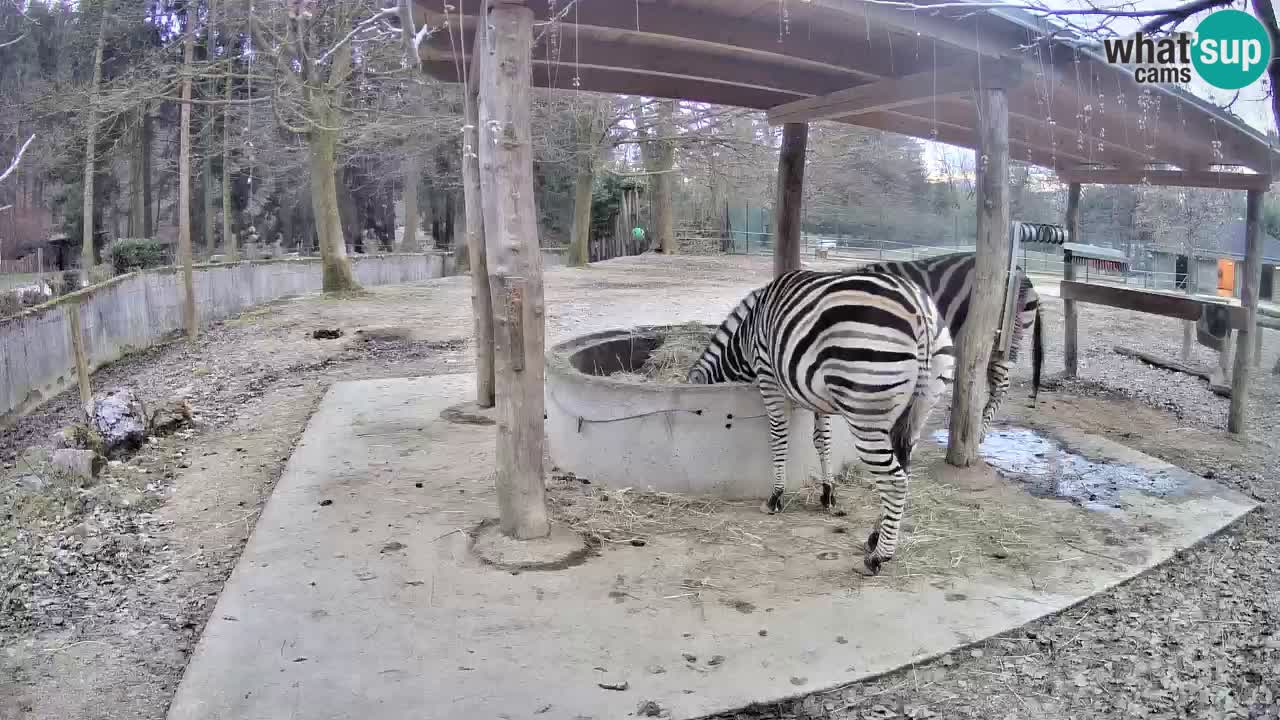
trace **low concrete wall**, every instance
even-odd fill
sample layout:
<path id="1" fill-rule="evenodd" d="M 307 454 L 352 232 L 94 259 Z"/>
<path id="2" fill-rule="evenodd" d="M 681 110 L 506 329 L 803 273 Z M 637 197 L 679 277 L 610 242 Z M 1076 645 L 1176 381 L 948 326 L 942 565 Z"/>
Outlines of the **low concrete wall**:
<path id="1" fill-rule="evenodd" d="M 90 371 L 116 360 L 131 351 L 148 347 L 183 328 L 181 274 L 170 268 L 127 274 L 63 297 L 10 318 L 0 319 L 0 427 L 76 383 L 75 360 L 70 340 L 68 312 L 78 312 Z M 322 277 L 319 259 L 289 259 L 197 266 L 194 275 L 197 310 L 202 324 L 231 317 L 252 306 L 280 298 L 321 291 Z M 422 281 L 447 275 L 453 260 L 444 253 L 365 256 L 353 257 L 353 270 L 358 282 L 365 286 Z"/>
<path id="2" fill-rule="evenodd" d="M 617 488 L 629 487 L 733 499 L 767 499 L 773 481 L 768 422 L 758 388 L 749 384 L 691 385 L 629 382 L 585 373 L 574 367 L 574 356 L 595 346 L 652 335 L 653 327 L 595 333 L 554 346 L 547 355 L 545 391 L 547 420 L 545 424 L 551 460 L 559 469 Z M 818 477 L 820 467 L 812 436 L 812 413 L 794 412 L 790 425 L 787 477 L 788 489 L 796 490 L 811 477 Z M 857 459 L 853 440 L 843 419 L 831 418 L 833 473 Z"/>

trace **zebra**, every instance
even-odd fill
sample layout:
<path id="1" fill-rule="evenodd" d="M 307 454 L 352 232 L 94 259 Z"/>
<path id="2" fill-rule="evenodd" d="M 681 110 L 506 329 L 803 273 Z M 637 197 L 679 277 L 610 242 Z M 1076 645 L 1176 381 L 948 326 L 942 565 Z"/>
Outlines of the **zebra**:
<path id="1" fill-rule="evenodd" d="M 723 321 L 687 374 L 689 384 L 755 381 L 762 396 L 769 421 L 774 480 L 772 494 L 761 509 L 772 514 L 782 510 L 790 405 L 815 412 L 813 440 L 819 456 L 824 508 L 833 502 L 828 415 L 839 414 L 848 422 L 860 458 L 875 476 L 884 514 L 865 544 L 864 574 L 873 575 L 895 554 L 899 525 L 905 509 L 910 459 L 927 418 L 953 376 L 954 354 L 951 335 L 932 298 L 914 282 L 895 275 L 859 271 L 829 272 L 793 270 L 748 294 Z"/>
<path id="2" fill-rule="evenodd" d="M 975 277 L 976 259 L 974 253 L 953 253 L 919 260 L 879 262 L 859 267 L 858 271 L 887 273 L 909 279 L 921 286 L 931 296 L 947 323 L 953 339 L 958 339 L 968 313 L 969 302 Z M 1025 331 L 1034 324 L 1033 340 L 1031 405 L 1035 405 L 1040 387 L 1044 352 L 1042 331 L 1040 298 L 1023 269 L 1017 266 L 1019 316 L 1014 324 L 1007 358 L 993 349 L 987 371 L 989 395 L 982 412 L 981 436 L 985 436 L 1009 390 L 1010 365 L 1017 361 Z"/>

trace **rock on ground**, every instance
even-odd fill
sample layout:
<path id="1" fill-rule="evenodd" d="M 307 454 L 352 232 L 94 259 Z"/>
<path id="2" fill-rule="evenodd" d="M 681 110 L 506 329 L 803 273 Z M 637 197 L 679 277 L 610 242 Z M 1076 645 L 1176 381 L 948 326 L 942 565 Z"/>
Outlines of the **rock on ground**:
<path id="1" fill-rule="evenodd" d="M 96 479 L 105 465 L 105 459 L 92 450 L 78 449 L 57 449 L 52 456 L 52 465 L 70 476 L 87 484 Z"/>
<path id="2" fill-rule="evenodd" d="M 91 426 L 103 439 L 107 457 L 118 458 L 136 451 L 145 442 L 148 416 L 143 402 L 136 391 L 127 386 L 106 391 L 95 395 L 86 411 Z"/>

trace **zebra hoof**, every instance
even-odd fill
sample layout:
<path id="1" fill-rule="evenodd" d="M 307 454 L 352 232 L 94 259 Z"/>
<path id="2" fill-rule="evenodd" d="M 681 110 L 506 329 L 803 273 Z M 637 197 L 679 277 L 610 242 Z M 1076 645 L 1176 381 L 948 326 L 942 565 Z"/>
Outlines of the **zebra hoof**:
<path id="1" fill-rule="evenodd" d="M 824 509 L 832 509 L 835 505 L 834 490 L 832 484 L 823 482 L 822 485 L 821 504 Z"/>
<path id="2" fill-rule="evenodd" d="M 865 545 L 865 550 L 868 555 L 874 552 L 878 545 L 879 537 L 879 531 L 874 529 L 867 538 Z"/>
<path id="3" fill-rule="evenodd" d="M 863 562 L 861 567 L 855 565 L 854 570 L 857 573 L 864 576 L 871 577 L 879 575 L 883 561 L 881 558 L 869 554 L 863 557 Z"/>
<path id="4" fill-rule="evenodd" d="M 768 514 L 776 514 L 782 512 L 783 509 L 781 499 L 782 491 L 775 491 L 765 503 L 761 506 L 761 511 Z"/>

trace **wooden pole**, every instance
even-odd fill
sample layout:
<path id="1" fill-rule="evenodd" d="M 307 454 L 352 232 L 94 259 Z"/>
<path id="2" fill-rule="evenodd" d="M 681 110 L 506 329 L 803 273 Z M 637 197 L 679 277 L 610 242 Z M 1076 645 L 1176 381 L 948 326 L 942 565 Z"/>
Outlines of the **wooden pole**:
<path id="1" fill-rule="evenodd" d="M 976 93 L 978 115 L 977 119 L 976 190 L 977 220 L 975 277 L 966 321 L 956 343 L 957 354 L 949 439 L 946 461 L 953 466 L 967 467 L 977 459 L 982 430 L 983 389 L 994 336 L 1004 300 L 1010 233 L 1008 175 L 1009 151 L 1007 94 L 1004 88 L 982 87 Z"/>
<path id="2" fill-rule="evenodd" d="M 776 217 L 777 234 L 774 249 L 774 265 L 775 277 L 789 271 L 801 269 L 801 227 L 803 196 L 803 185 L 808 133 L 808 123 L 786 123 L 783 127 L 783 134 L 778 163 Z"/>
<path id="3" fill-rule="evenodd" d="M 462 171 L 464 186 L 464 203 L 466 242 L 471 278 L 471 291 L 476 349 L 476 404 L 483 409 L 495 406 L 495 391 L 493 309 L 485 240 L 483 201 L 481 186 L 478 149 L 478 87 L 471 82 L 465 90 L 466 116 L 464 125 Z M 476 33 L 476 46 L 472 51 L 471 74 L 478 73 L 484 54 L 481 49 L 482 33 Z"/>
<path id="4" fill-rule="evenodd" d="M 1228 431 L 1235 434 L 1243 433 L 1246 429 L 1248 396 L 1252 370 L 1250 352 L 1254 334 L 1262 332 L 1258 325 L 1258 308 L 1261 280 L 1262 241 L 1261 217 L 1265 194 L 1264 190 L 1249 190 L 1247 196 L 1246 219 L 1247 246 L 1241 300 L 1247 314 L 1245 326 L 1238 331 L 1234 367 L 1231 381 L 1232 393 L 1228 421 Z"/>
<path id="5" fill-rule="evenodd" d="M 80 317 L 80 305 L 77 301 L 65 305 L 65 311 L 68 322 L 69 335 L 76 367 L 80 399 L 80 405 L 86 414 L 91 412 L 89 405 L 92 399 L 92 391 L 87 356 L 85 348 Z"/>
<path id="6" fill-rule="evenodd" d="M 1065 335 L 1064 340 L 1064 374 L 1069 377 L 1076 377 L 1078 373 L 1078 309 L 1075 300 L 1064 300 Z M 1070 183 L 1069 188 L 1065 222 L 1070 242 L 1077 242 L 1079 235 L 1079 227 L 1081 192 L 1081 185 L 1077 183 Z M 1063 278 L 1069 281 L 1075 279 L 1074 266 L 1070 251 L 1064 251 Z"/>
<path id="7" fill-rule="evenodd" d="M 530 121 L 532 65 L 531 58 L 533 12 L 520 0 L 487 0 L 486 11 L 487 36 L 479 51 L 487 54 L 480 64 L 478 130 L 479 134 L 479 164 L 489 278 L 494 308 L 495 373 L 497 397 L 497 482 L 501 532 L 521 540 L 545 537 L 551 532 L 546 508 L 543 466 L 544 448 L 544 314 L 542 268 L 535 212 Z"/>

